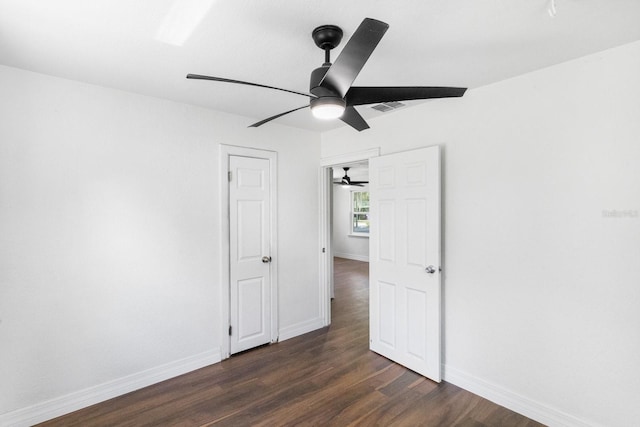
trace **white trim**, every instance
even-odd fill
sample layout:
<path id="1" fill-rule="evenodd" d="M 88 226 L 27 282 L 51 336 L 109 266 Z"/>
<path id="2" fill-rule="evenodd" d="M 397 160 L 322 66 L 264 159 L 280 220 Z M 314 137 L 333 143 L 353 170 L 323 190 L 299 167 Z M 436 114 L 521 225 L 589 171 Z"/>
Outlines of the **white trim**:
<path id="1" fill-rule="evenodd" d="M 321 328 L 325 326 L 324 323 L 323 318 L 319 317 L 314 319 L 309 320 L 285 327 L 280 330 L 280 340 L 281 342 L 298 336 Z"/>
<path id="2" fill-rule="evenodd" d="M 331 171 L 332 167 L 347 163 L 363 161 L 380 155 L 380 148 L 374 148 L 368 150 L 329 157 L 321 158 L 320 162 L 319 181 L 320 208 L 319 219 L 320 222 L 319 227 L 321 249 L 325 247 L 325 253 L 320 252 L 319 261 L 319 281 L 320 303 L 320 313 L 322 318 L 323 326 L 328 326 L 331 322 L 331 308 L 330 301 L 333 296 L 333 270 L 332 225 L 332 202 L 331 198 L 333 177 Z"/>
<path id="3" fill-rule="evenodd" d="M 28 407 L 0 415 L 0 425 L 18 427 L 34 425 L 110 399 L 166 380 L 220 362 L 221 358 L 220 349 L 201 353 L 114 380 L 78 391 Z"/>
<path id="4" fill-rule="evenodd" d="M 319 310 L 322 320 L 322 326 L 328 326 L 331 322 L 331 310 L 330 301 L 333 296 L 333 263 L 331 262 L 333 258 L 333 249 L 331 236 L 332 224 L 332 207 L 333 203 L 331 189 L 333 178 L 331 168 L 325 167 L 319 168 L 319 186 L 320 184 L 319 199 L 320 212 L 319 219 L 320 223 L 319 227 L 319 240 L 320 244 L 319 263 Z"/>
<path id="5" fill-rule="evenodd" d="M 444 380 L 493 402 L 546 425 L 573 427 L 596 427 L 600 425 L 591 423 L 559 410 L 550 406 L 521 395 L 497 385 L 447 365 L 443 365 Z"/>
<path id="6" fill-rule="evenodd" d="M 337 253 L 337 252 L 333 254 L 336 257 L 365 262 L 369 262 L 369 257 L 364 255 L 353 254 L 341 253 Z"/>
<path id="7" fill-rule="evenodd" d="M 278 259 L 277 223 L 278 219 L 277 210 L 277 152 L 252 148 L 220 144 L 220 189 L 220 209 L 219 213 L 220 223 L 220 312 L 221 338 L 221 355 L 223 359 L 230 357 L 230 343 L 228 332 L 230 321 L 229 306 L 230 302 L 229 287 L 230 278 L 229 265 L 230 236 L 229 213 L 229 187 L 228 183 L 229 163 L 229 156 L 235 156 L 266 159 L 270 161 L 270 184 L 271 192 L 270 196 L 271 222 L 271 250 L 270 255 L 272 259 L 270 272 L 271 276 L 271 342 L 277 342 L 279 338 L 278 333 L 278 292 L 277 273 Z"/>
<path id="8" fill-rule="evenodd" d="M 352 153 L 338 155 L 334 156 L 321 158 L 320 163 L 321 167 L 327 167 L 336 166 L 342 164 L 367 160 L 371 158 L 380 156 L 380 147 L 371 149 Z"/>

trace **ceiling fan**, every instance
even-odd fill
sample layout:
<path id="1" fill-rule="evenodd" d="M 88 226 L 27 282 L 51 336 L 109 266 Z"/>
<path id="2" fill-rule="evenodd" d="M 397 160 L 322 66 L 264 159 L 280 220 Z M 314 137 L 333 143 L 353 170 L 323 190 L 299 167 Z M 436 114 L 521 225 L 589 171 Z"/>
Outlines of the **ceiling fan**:
<path id="1" fill-rule="evenodd" d="M 369 183 L 369 181 L 352 181 L 350 177 L 348 175 L 349 167 L 343 167 L 344 172 L 345 170 L 345 175 L 339 180 L 335 180 L 334 183 L 335 184 L 347 186 L 356 186 L 363 187 L 364 185 Z"/>
<path id="2" fill-rule="evenodd" d="M 309 107 L 316 118 L 325 119 L 334 119 L 338 118 L 360 132 L 370 127 L 353 106 L 396 101 L 454 97 L 462 97 L 467 88 L 449 87 L 422 87 L 418 86 L 400 87 L 363 87 L 351 86 L 357 76 L 389 27 L 388 23 L 365 17 L 333 64 L 330 61 L 330 51 L 340 44 L 343 34 L 342 29 L 334 25 L 325 25 L 315 28 L 311 34 L 316 45 L 325 52 L 325 61 L 322 66 L 312 71 L 310 79 L 310 94 L 251 82 L 188 73 L 187 78 L 233 83 L 278 90 L 296 94 L 310 98 L 309 104 L 275 115 L 250 125 L 250 127 L 257 127 L 290 113 Z"/>

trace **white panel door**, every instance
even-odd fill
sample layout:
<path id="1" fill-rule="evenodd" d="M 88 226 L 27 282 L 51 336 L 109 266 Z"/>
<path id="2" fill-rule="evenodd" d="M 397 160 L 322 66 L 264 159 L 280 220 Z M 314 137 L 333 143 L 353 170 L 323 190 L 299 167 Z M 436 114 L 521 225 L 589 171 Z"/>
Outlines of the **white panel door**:
<path id="1" fill-rule="evenodd" d="M 229 183 L 230 265 L 230 354 L 246 350 L 270 342 L 271 338 L 271 330 L 270 241 L 270 208 L 269 159 L 229 156 L 230 179 Z"/>
<path id="2" fill-rule="evenodd" d="M 370 159 L 370 206 L 371 222 L 370 245 L 370 349 L 437 382 L 441 381 L 441 303 L 440 264 L 440 154 L 437 146 L 377 157 Z"/>

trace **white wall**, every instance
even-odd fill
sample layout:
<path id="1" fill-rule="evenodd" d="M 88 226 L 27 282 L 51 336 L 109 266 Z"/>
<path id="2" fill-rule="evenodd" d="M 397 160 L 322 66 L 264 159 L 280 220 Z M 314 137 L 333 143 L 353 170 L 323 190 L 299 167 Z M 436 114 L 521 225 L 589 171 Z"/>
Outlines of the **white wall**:
<path id="1" fill-rule="evenodd" d="M 464 98 L 433 101 L 371 121 L 371 129 L 359 134 L 345 128 L 322 134 L 323 158 L 380 146 L 382 154 L 437 144 L 443 146 L 444 188 L 444 344 L 445 378 L 549 424 L 625 426 L 640 420 L 640 308 L 640 42 L 624 46 L 468 92 Z M 628 211 L 625 217 L 605 217 L 603 211 Z"/>
<path id="2" fill-rule="evenodd" d="M 321 325 L 318 290 L 317 175 L 320 137 L 313 133 L 273 124 L 258 129 L 246 129 L 250 119 L 0 66 L 0 374 L 0 425 L 19 421 L 38 412 L 42 417 L 83 405 L 84 394 L 98 398 L 219 360 L 222 328 L 219 312 L 220 285 L 218 148 L 220 143 L 277 150 L 280 168 L 278 172 L 280 328 L 290 336 Z"/>
<path id="3" fill-rule="evenodd" d="M 334 256 L 362 261 L 369 261 L 369 237 L 355 236 L 351 234 L 351 197 L 352 187 L 337 185 L 333 185 L 333 228 L 332 239 Z M 368 191 L 368 185 L 363 186 L 358 190 Z M 355 179 L 362 179 L 360 177 Z"/>

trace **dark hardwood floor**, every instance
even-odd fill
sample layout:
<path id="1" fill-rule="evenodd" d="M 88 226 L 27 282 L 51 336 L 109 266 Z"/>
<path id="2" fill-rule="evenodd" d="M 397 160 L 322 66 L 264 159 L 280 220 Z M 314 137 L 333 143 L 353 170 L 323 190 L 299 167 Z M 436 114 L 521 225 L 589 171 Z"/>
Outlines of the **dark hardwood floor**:
<path id="1" fill-rule="evenodd" d="M 542 425 L 446 382 L 437 384 L 368 350 L 368 263 L 335 258 L 335 299 L 332 303 L 332 326 L 279 343 L 255 349 L 232 357 L 222 362 L 61 417 L 43 424 L 47 426 L 207 426 L 211 425 L 230 426 L 260 425 L 269 426 L 294 425 L 319 426 L 375 425 L 414 426 L 539 426 Z"/>

